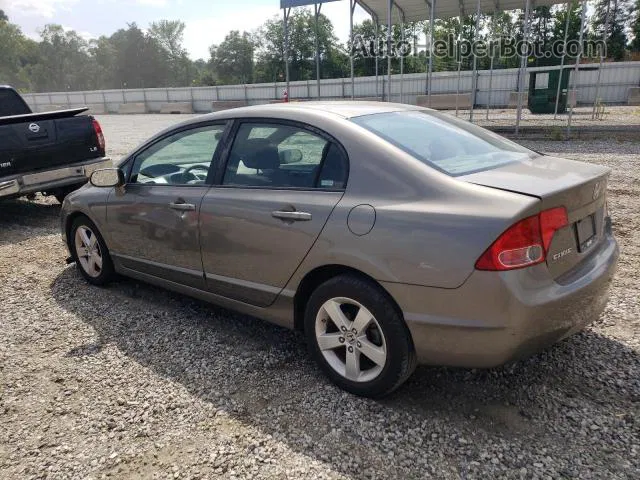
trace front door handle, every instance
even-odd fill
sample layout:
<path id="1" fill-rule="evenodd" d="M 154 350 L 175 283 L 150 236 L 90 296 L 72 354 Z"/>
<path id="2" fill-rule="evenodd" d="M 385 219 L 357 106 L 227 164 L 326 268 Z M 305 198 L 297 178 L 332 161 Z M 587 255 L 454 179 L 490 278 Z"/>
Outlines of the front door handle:
<path id="1" fill-rule="evenodd" d="M 279 219 L 289 221 L 308 221 L 312 220 L 312 213 L 293 211 L 272 211 L 272 216 Z"/>
<path id="2" fill-rule="evenodd" d="M 193 204 L 183 203 L 170 203 L 169 206 L 171 209 L 183 212 L 191 211 L 195 211 L 197 207 Z"/>

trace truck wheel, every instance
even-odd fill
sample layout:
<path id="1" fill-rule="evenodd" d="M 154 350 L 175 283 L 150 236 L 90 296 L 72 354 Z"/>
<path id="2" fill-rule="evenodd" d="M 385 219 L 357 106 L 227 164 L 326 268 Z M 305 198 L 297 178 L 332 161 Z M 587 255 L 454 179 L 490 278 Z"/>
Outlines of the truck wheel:
<path id="1" fill-rule="evenodd" d="M 68 195 L 72 192 L 78 189 L 81 185 L 74 185 L 72 186 L 65 187 L 55 190 L 57 191 L 52 192 L 57 201 L 61 204 L 62 204 L 67 195 Z"/>
<path id="2" fill-rule="evenodd" d="M 95 224 L 85 216 L 81 216 L 74 221 L 70 232 L 69 240 L 71 253 L 77 267 L 84 278 L 91 284 L 101 286 L 106 284 L 115 278 L 115 273 L 114 267 L 107 247 Z"/>

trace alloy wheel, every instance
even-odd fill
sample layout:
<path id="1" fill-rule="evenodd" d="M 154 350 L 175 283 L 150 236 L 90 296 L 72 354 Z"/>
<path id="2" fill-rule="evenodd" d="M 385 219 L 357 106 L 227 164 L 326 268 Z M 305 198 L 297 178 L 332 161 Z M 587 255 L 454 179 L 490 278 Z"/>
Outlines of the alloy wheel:
<path id="1" fill-rule="evenodd" d="M 75 236 L 75 247 L 77 256 L 81 266 L 85 273 L 91 277 L 96 278 L 102 273 L 103 259 L 101 249 L 96 235 L 89 227 L 82 225 L 76 229 Z"/>
<path id="2" fill-rule="evenodd" d="M 387 346 L 384 334 L 378 322 L 369 310 L 358 302 L 348 298 L 338 297 L 327 300 L 318 311 L 315 324 L 315 335 L 318 346 L 327 363 L 340 375 L 353 382 L 369 382 L 378 377 L 385 367 L 387 360 Z"/>

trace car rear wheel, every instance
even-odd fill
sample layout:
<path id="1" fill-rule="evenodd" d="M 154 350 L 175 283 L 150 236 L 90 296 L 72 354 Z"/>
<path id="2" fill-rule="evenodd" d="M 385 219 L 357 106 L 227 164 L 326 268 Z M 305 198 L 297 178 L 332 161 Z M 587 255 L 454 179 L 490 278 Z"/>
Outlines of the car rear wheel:
<path id="1" fill-rule="evenodd" d="M 358 395 L 370 397 L 380 397 L 392 392 L 408 379 L 416 365 L 415 353 L 409 332 L 399 312 L 387 294 L 373 282 L 351 275 L 344 275 L 333 278 L 319 286 L 310 297 L 305 314 L 305 333 L 311 354 L 331 380 L 345 390 Z"/>
<path id="2" fill-rule="evenodd" d="M 95 224 L 86 217 L 83 216 L 76 219 L 73 223 L 70 234 L 71 253 L 80 272 L 89 283 L 96 285 L 104 285 L 113 279 L 115 275 L 113 264 L 106 245 Z"/>

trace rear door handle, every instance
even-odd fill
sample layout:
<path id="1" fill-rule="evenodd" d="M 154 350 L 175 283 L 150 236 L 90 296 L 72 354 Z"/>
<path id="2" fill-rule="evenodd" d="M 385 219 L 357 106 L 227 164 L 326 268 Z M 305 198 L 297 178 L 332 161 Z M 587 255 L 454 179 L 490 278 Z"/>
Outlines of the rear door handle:
<path id="1" fill-rule="evenodd" d="M 197 207 L 193 204 L 183 203 L 170 203 L 169 206 L 170 208 L 175 210 L 184 212 L 189 211 L 195 211 Z"/>
<path id="2" fill-rule="evenodd" d="M 293 211 L 272 211 L 272 216 L 279 219 L 289 221 L 308 221 L 312 220 L 312 213 Z"/>

